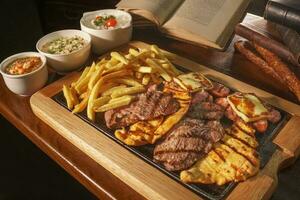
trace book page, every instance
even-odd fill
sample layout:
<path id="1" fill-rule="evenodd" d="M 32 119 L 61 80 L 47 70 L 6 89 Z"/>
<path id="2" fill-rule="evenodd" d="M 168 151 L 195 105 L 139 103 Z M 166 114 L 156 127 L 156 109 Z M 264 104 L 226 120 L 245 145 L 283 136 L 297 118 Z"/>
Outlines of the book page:
<path id="1" fill-rule="evenodd" d="M 245 9 L 248 4 L 249 0 L 186 0 L 181 6 L 167 22 L 162 27 L 166 29 L 181 30 L 188 32 L 190 34 L 200 35 L 202 37 L 212 42 L 219 42 L 219 40 L 224 40 L 223 33 L 232 33 L 235 25 L 243 14 Z"/>
<path id="2" fill-rule="evenodd" d="M 200 24 L 206 26 L 209 24 L 216 15 L 220 9 L 224 4 L 226 0 L 187 0 L 180 8 L 176 13 L 176 17 L 184 18 L 190 20 L 195 21 Z M 197 6 L 197 9 L 195 9 L 195 6 Z"/>
<path id="3" fill-rule="evenodd" d="M 163 24 L 176 10 L 184 0 L 122 0 L 116 5 L 118 9 L 126 9 L 130 12 L 131 10 L 134 14 L 134 10 L 145 10 L 149 12 L 153 15 L 153 17 L 159 25 Z M 140 11 L 137 13 L 141 13 Z"/>

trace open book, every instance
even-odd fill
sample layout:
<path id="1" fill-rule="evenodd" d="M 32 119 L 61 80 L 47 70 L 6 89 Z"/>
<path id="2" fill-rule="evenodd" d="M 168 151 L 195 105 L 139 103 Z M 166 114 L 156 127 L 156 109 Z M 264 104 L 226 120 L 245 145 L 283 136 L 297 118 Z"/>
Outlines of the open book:
<path id="1" fill-rule="evenodd" d="M 232 35 L 235 26 L 242 18 L 250 0 L 122 0 L 116 5 L 118 9 L 129 11 L 133 16 L 134 22 L 133 26 L 151 26 L 156 25 L 166 36 L 185 41 L 190 43 L 212 47 L 217 49 L 224 50 Z"/>

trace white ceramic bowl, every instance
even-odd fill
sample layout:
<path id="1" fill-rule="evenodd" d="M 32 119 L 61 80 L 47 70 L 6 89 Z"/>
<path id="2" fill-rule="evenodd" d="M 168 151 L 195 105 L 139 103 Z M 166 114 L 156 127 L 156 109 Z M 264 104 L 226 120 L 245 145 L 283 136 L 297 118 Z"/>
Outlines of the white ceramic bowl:
<path id="1" fill-rule="evenodd" d="M 86 32 L 90 34 L 92 38 L 92 49 L 95 54 L 100 54 L 105 52 L 111 49 L 126 43 L 131 40 L 132 32 L 132 18 L 130 14 L 124 11 L 113 9 L 105 9 L 91 12 L 87 12 L 83 14 L 83 16 L 80 21 L 81 30 Z M 105 15 L 112 15 L 116 16 L 118 22 L 118 18 L 122 19 L 121 25 L 117 24 L 116 28 L 112 29 L 96 29 L 91 22 L 96 16 L 102 16 Z"/>
<path id="2" fill-rule="evenodd" d="M 46 63 L 46 57 L 36 52 L 22 52 L 24 53 L 19 53 L 11 56 L 2 61 L 0 65 L 0 72 L 2 75 L 5 83 L 9 90 L 19 95 L 26 96 L 32 95 L 32 94 L 40 89 L 46 84 L 48 77 L 48 73 Z M 11 63 L 17 59 L 20 58 L 26 57 L 30 57 L 33 56 L 40 57 L 42 61 L 42 65 L 37 69 L 29 73 L 20 75 L 12 75 L 5 72 L 6 67 Z"/>
<path id="3" fill-rule="evenodd" d="M 46 56 L 48 65 L 54 70 L 59 73 L 64 74 L 75 70 L 83 66 L 86 62 L 89 57 L 90 53 L 91 43 L 91 39 L 90 35 L 82 31 L 78 30 L 73 30 L 69 29 L 71 30 L 62 30 L 54 32 L 51 33 L 46 35 L 39 40 L 36 45 L 36 49 L 42 54 Z M 86 43 L 84 47 L 78 50 L 68 54 L 58 55 L 60 54 L 51 54 L 43 51 L 42 48 L 45 44 L 51 41 L 60 37 L 75 37 L 73 36 L 78 36 L 82 37 L 85 41 Z"/>

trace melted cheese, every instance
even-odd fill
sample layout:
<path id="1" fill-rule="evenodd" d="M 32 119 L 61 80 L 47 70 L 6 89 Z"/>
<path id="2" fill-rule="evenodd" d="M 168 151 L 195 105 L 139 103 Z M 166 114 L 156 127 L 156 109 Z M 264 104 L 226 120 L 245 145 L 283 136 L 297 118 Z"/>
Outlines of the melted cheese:
<path id="1" fill-rule="evenodd" d="M 195 91 L 197 91 L 201 89 L 211 89 L 213 86 L 210 80 L 205 77 L 204 75 L 199 72 L 194 72 L 190 73 L 184 74 L 178 76 L 177 78 L 181 80 L 186 87 L 190 90 Z"/>
<path id="2" fill-rule="evenodd" d="M 256 95 L 247 93 L 234 93 L 236 94 L 228 95 L 227 99 L 230 105 L 236 114 L 246 122 L 250 122 L 255 121 L 266 118 L 268 113 L 268 109 L 265 107 L 261 101 Z"/>

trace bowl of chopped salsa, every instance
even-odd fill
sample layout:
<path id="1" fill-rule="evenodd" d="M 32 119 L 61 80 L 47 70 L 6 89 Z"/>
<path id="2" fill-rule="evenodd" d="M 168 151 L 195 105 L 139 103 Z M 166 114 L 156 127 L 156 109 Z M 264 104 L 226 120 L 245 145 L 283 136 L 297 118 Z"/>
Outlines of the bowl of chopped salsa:
<path id="1" fill-rule="evenodd" d="M 37 50 L 42 54 L 46 56 L 48 64 L 53 70 L 61 74 L 64 74 L 76 70 L 84 65 L 88 59 L 90 54 L 91 43 L 91 39 L 90 35 L 82 31 L 78 30 L 73 30 L 62 30 L 50 33 L 51 34 L 46 35 L 39 40 L 36 45 Z"/>
<path id="2" fill-rule="evenodd" d="M 46 84 L 48 77 L 48 73 L 46 63 L 46 57 L 36 52 L 24 52 L 22 53 L 16 54 L 9 57 L 2 61 L 0 65 L 0 72 L 2 75 L 5 83 L 9 90 L 19 95 L 27 96 L 32 94 L 41 88 Z"/>
<path id="3" fill-rule="evenodd" d="M 84 13 L 80 21 L 81 30 L 91 35 L 92 41 L 92 51 L 97 54 L 103 53 L 111 49 L 126 43 L 131 40 L 132 32 L 132 18 L 130 14 L 124 11 L 113 9 L 103 9 L 105 10 L 100 10 L 89 12 Z"/>

